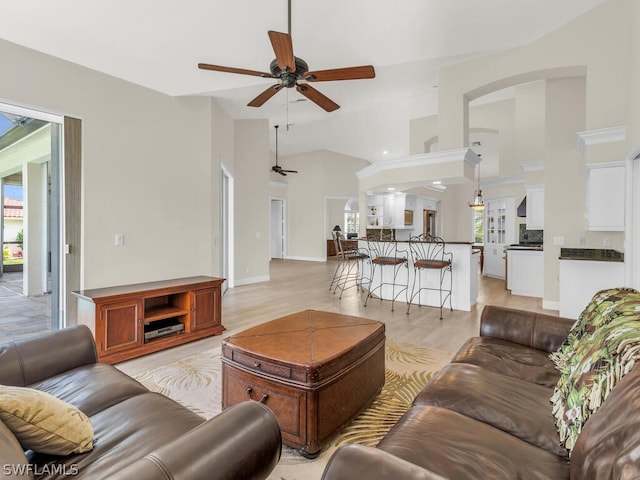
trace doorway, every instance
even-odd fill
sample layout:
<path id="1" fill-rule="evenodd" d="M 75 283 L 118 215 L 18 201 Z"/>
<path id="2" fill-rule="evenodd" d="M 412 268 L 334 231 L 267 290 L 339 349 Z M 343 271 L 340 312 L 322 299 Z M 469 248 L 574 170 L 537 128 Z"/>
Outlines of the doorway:
<path id="1" fill-rule="evenodd" d="M 279 198 L 271 198 L 270 213 L 270 259 L 284 259 L 286 252 L 286 203 L 285 199 Z"/>
<path id="2" fill-rule="evenodd" d="M 222 294 L 226 293 L 228 289 L 234 287 L 233 256 L 233 182 L 233 178 L 228 170 L 222 165 L 221 172 L 220 208 L 220 276 L 226 279 L 222 286 Z"/>
<path id="3" fill-rule="evenodd" d="M 0 209 L 2 213 L 0 233 L 3 255 L 0 270 L 0 311 L 10 316 L 3 318 L 0 312 L 0 341 L 18 339 L 44 331 L 59 328 L 65 325 L 65 307 L 66 303 L 63 270 L 62 240 L 63 210 L 60 200 L 62 188 L 62 145 L 63 117 L 7 104 L 0 104 Z"/>

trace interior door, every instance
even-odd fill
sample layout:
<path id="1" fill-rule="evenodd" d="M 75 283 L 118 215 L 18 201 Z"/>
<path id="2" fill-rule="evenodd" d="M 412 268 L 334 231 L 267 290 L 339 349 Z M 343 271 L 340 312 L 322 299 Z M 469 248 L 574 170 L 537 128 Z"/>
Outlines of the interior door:
<path id="1" fill-rule="evenodd" d="M 271 239 L 270 243 L 271 247 L 271 258 L 275 258 L 280 259 L 284 258 L 284 243 L 285 239 L 284 228 L 284 201 L 281 199 L 271 199 Z"/>

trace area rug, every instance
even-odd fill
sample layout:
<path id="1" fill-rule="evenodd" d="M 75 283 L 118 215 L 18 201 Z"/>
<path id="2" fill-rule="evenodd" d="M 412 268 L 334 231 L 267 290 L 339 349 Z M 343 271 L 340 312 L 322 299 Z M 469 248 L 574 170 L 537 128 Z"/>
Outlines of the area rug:
<path id="1" fill-rule="evenodd" d="M 326 447 L 322 451 L 318 457 L 312 460 L 306 459 L 293 449 L 284 446 L 281 459 L 268 480 L 319 480 L 330 456 L 338 446 L 348 443 L 360 443 L 374 447 L 410 406 L 413 399 L 423 387 L 452 357 L 450 353 L 405 343 L 394 343 L 387 340 L 385 351 L 385 384 L 382 390 L 367 408 Z M 150 390 L 164 394 L 207 419 L 221 412 L 221 348 L 215 348 L 154 369 L 137 375 L 137 379 Z"/>

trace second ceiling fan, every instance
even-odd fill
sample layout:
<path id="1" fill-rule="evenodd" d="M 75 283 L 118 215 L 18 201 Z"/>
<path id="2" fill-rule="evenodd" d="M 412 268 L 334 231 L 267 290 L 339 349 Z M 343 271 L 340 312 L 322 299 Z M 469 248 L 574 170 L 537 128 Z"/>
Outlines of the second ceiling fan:
<path id="1" fill-rule="evenodd" d="M 329 113 L 341 107 L 306 82 L 315 82 L 345 80 L 370 79 L 375 77 L 375 71 L 373 66 L 369 65 L 314 71 L 310 71 L 307 63 L 302 59 L 294 56 L 291 33 L 291 0 L 288 1 L 288 33 L 273 31 L 267 31 L 276 58 L 270 63 L 270 73 L 259 71 L 201 63 L 197 64 L 199 69 L 256 76 L 276 79 L 280 82 L 270 86 L 247 104 L 252 107 L 260 107 L 283 88 L 293 88 Z"/>

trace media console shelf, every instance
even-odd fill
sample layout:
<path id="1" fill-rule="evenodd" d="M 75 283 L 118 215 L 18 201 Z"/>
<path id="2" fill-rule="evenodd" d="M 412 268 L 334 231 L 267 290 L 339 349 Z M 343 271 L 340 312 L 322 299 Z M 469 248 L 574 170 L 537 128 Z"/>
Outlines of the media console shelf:
<path id="1" fill-rule="evenodd" d="M 94 334 L 99 361 L 107 363 L 115 363 L 213 335 L 220 335 L 225 329 L 221 321 L 221 286 L 225 279 L 212 277 L 200 276 L 186 278 L 77 291 L 73 292 L 78 302 L 77 324 L 86 324 Z"/>

